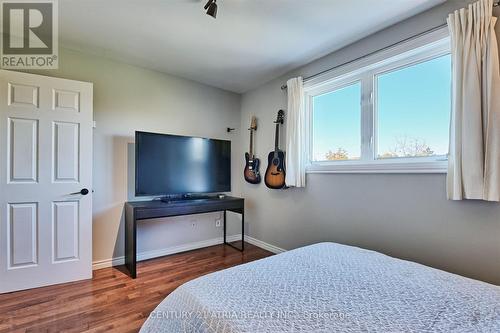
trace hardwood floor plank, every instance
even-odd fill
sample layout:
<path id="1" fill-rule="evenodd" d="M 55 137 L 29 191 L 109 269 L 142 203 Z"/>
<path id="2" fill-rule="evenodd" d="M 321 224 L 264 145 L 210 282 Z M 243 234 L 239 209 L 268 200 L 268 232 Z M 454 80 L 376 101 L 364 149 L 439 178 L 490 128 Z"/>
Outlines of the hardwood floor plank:
<path id="1" fill-rule="evenodd" d="M 94 272 L 92 280 L 69 283 L 0 295 L 0 333 L 35 332 L 64 332 L 68 333 L 81 332 L 137 332 L 152 311 L 165 297 L 182 284 L 197 277 L 230 267 L 270 256 L 272 253 L 245 242 L 245 252 L 242 253 L 228 246 L 219 245 L 149 260 L 138 263 L 138 277 L 134 280 L 126 274 L 123 266 L 101 269 Z"/>

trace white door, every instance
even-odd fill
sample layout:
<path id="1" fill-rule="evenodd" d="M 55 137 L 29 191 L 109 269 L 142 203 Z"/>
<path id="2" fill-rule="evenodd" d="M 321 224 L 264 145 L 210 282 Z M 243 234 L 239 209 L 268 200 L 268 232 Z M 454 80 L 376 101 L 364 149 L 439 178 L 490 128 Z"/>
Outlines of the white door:
<path id="1" fill-rule="evenodd" d="M 0 70 L 0 293 L 84 279 L 92 278 L 92 120 L 92 84 L 88 83 L 9 71 Z"/>

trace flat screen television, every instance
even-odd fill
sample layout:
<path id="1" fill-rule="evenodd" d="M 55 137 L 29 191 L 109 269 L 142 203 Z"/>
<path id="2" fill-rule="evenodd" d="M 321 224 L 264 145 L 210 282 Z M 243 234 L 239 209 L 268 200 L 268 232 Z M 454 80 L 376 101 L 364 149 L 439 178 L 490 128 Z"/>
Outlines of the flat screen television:
<path id="1" fill-rule="evenodd" d="M 201 194 L 227 192 L 231 191 L 231 141 L 144 132 L 137 131 L 135 135 L 135 174 L 136 178 L 135 185 L 136 196 L 145 196 Z"/>

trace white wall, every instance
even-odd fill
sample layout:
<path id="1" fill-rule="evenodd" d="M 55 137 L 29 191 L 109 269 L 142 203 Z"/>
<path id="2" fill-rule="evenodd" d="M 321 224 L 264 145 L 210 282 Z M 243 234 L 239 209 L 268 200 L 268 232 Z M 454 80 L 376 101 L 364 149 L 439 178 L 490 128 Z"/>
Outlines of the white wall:
<path id="1" fill-rule="evenodd" d="M 94 118 L 98 126 L 94 131 L 94 145 L 93 187 L 95 191 L 93 201 L 93 261 L 100 261 L 123 256 L 124 252 L 124 202 L 133 197 L 134 187 L 133 153 L 134 131 L 139 130 L 226 139 L 232 141 L 233 181 L 233 193 L 239 193 L 242 156 L 238 132 L 240 121 L 240 99 L 239 95 L 176 77 L 68 50 L 62 49 L 60 53 L 60 69 L 56 71 L 40 71 L 41 74 L 85 81 L 94 82 Z M 152 251 L 215 238 L 222 236 L 222 228 L 215 228 L 215 219 L 219 218 L 219 213 L 188 217 L 154 220 L 141 222 L 138 233 L 138 252 Z M 238 128 L 234 134 L 226 133 L 226 127 Z M 236 226 L 236 221 L 229 221 Z"/>
<path id="2" fill-rule="evenodd" d="M 500 284 L 500 204 L 477 202 L 452 202 L 446 200 L 445 185 L 445 175 L 427 174 L 400 175 L 360 174 L 309 174 L 307 178 L 307 188 L 282 191 L 268 190 L 264 184 L 254 186 L 244 183 L 242 188 L 243 194 L 247 201 L 247 232 L 250 236 L 286 249 L 290 249 L 317 242 L 330 241 L 360 246 L 464 275 Z M 273 149 L 274 121 L 278 109 L 286 107 L 286 94 L 279 89 L 289 78 L 299 75 L 308 76 L 351 60 L 429 29 L 443 24 L 448 13 L 469 1 L 447 1 L 449 2 L 378 33 L 283 76 L 243 95 L 242 106 L 241 128 L 247 127 L 252 115 L 258 116 L 259 126 L 256 137 L 256 152 L 265 162 L 268 152 Z M 242 133 L 242 145 L 245 150 L 248 143 L 248 133 Z"/>

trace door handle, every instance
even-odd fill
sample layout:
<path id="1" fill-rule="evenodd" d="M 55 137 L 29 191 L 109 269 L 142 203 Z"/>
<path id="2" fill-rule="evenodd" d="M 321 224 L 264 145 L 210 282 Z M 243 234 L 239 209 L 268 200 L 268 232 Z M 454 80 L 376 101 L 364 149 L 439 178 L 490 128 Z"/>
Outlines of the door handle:
<path id="1" fill-rule="evenodd" d="M 89 190 L 85 188 L 82 189 L 78 192 L 70 193 L 70 195 L 76 195 L 80 194 L 85 196 L 86 195 L 89 193 Z"/>

